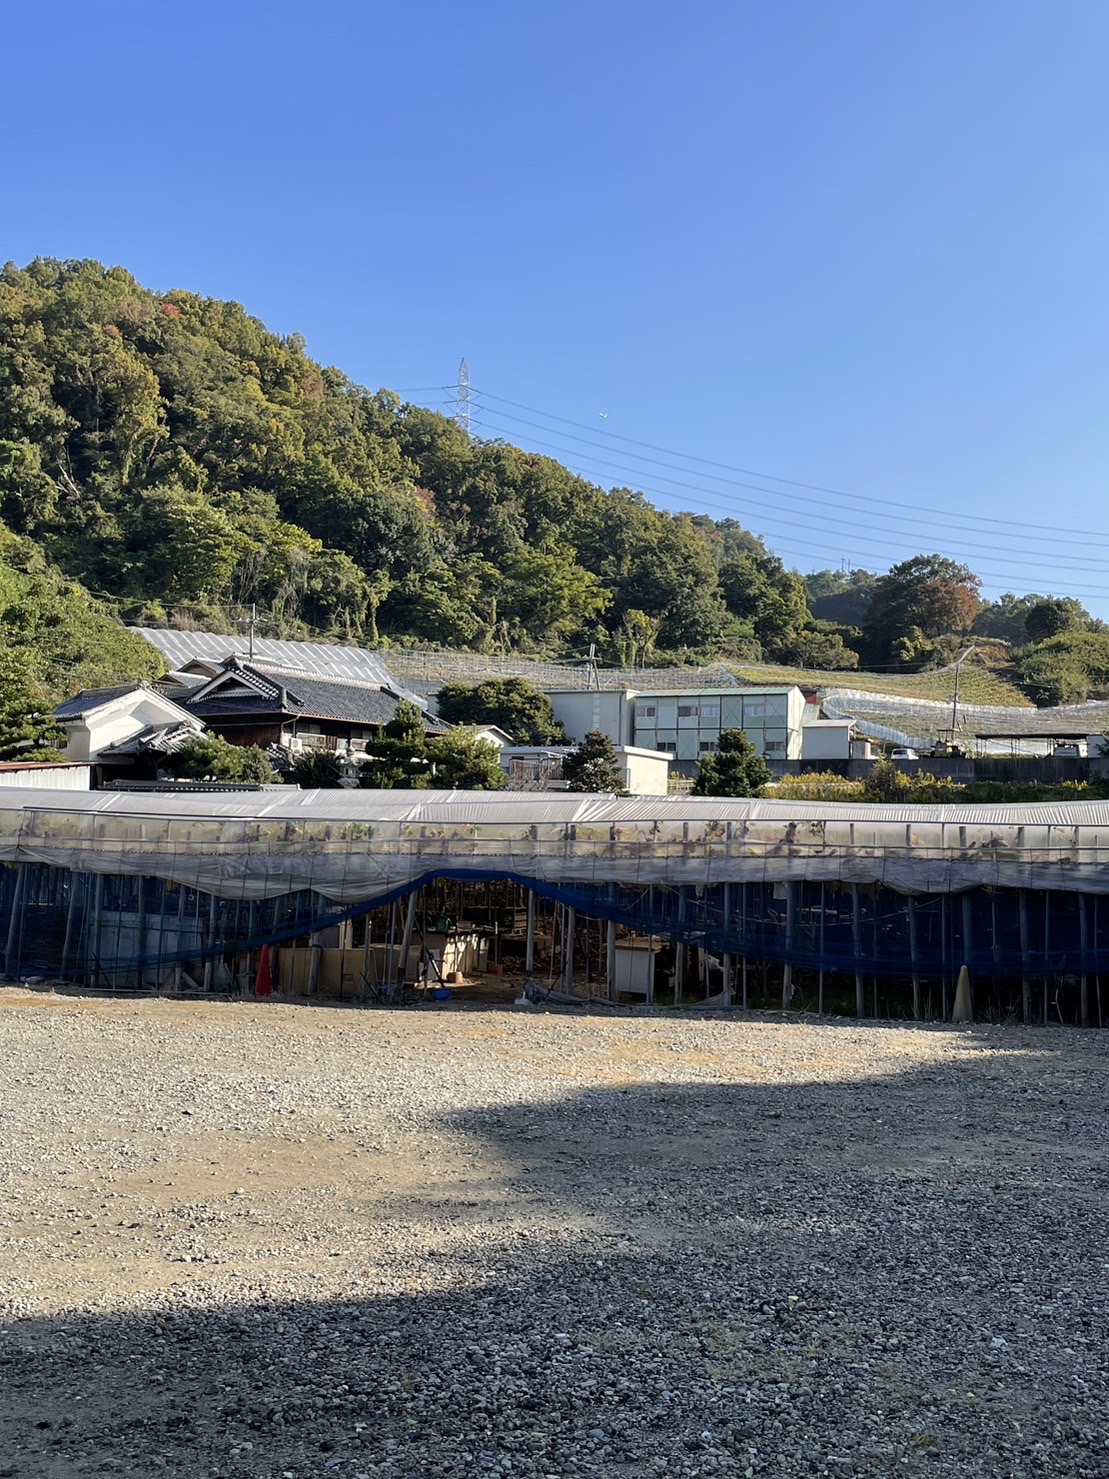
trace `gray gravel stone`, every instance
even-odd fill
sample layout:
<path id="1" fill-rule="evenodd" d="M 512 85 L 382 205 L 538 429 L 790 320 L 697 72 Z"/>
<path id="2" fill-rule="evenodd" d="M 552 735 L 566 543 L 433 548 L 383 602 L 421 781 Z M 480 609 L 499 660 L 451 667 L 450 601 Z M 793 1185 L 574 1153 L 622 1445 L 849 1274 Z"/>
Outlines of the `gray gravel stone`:
<path id="1" fill-rule="evenodd" d="M 733 1021 L 462 1012 L 400 1014 L 266 1006 L 79 1000 L 0 990 L 0 1166 L 6 1215 L 0 1229 L 0 1473 L 33 1479 L 105 1473 L 246 1479 L 431 1476 L 872 1475 L 1104 1476 L 1109 1249 L 1104 1230 L 1104 1136 L 1109 1037 L 1059 1029 L 936 1029 L 751 1018 Z"/>

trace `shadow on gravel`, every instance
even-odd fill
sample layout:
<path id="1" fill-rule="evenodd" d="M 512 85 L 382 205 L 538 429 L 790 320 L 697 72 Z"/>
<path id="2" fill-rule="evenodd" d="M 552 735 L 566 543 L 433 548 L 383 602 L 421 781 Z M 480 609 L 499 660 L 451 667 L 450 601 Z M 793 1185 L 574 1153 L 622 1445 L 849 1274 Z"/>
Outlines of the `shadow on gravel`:
<path id="1" fill-rule="evenodd" d="M 1108 1391 L 1103 1344 L 1107 1308 L 1104 1150 L 1107 1059 L 1091 1034 L 1039 1048 L 1036 1037 L 996 1031 L 966 1038 L 982 1055 L 878 1081 L 728 1086 L 629 1085 L 444 1120 L 491 1147 L 503 1170 L 494 1206 L 427 1204 L 461 1228 L 458 1255 L 417 1258 L 419 1294 L 291 1305 L 247 1304 L 225 1311 L 20 1322 L 0 1335 L 0 1474 L 38 1479 L 106 1473 L 231 1476 L 588 1475 L 875 1475 L 1104 1476 L 1109 1464 L 1101 1429 Z"/>

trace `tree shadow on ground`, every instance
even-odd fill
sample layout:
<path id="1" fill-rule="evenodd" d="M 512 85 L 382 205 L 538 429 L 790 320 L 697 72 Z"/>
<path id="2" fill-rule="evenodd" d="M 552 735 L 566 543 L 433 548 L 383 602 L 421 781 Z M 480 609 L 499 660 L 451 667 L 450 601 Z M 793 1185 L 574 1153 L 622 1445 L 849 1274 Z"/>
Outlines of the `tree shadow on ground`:
<path id="1" fill-rule="evenodd" d="M 905 1475 L 1073 1476 L 1109 1473 L 1102 1421 L 1109 1389 L 1103 1358 L 1109 1255 L 1104 1234 L 1106 1058 L 1092 1037 L 1057 1035 L 1049 1052 L 1032 1035 L 963 1033 L 963 1056 L 891 1077 L 827 1081 L 815 1060 L 810 1083 L 757 1082 L 708 1084 L 630 1083 L 442 1118 L 491 1151 L 499 1171 L 495 1196 L 477 1206 L 445 1187 L 403 1209 L 412 1226 L 416 1293 L 366 1290 L 346 1300 L 248 1302 L 218 1311 L 174 1305 L 145 1313 L 18 1321 L 0 1336 L 0 1474 L 39 1479 L 110 1473 L 266 1479 L 270 1476 L 672 1475 Z M 420 1249 L 420 1220 L 459 1231 L 454 1253 Z"/>

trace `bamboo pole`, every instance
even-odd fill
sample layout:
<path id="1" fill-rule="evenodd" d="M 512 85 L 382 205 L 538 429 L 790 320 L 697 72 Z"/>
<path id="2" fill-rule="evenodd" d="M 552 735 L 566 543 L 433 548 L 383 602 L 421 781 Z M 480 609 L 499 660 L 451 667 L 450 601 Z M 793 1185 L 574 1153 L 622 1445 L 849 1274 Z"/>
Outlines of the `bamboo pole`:
<path id="1" fill-rule="evenodd" d="M 1049 990 L 1051 917 L 1050 916 L 1050 890 L 1044 890 L 1044 962 L 1043 985 L 1043 1025 L 1047 1025 L 1049 1017 Z"/>
<path id="2" fill-rule="evenodd" d="M 674 1006 L 678 1006 L 682 1000 L 686 963 L 686 946 L 684 940 L 679 937 L 675 939 Z M 687 895 L 686 886 L 678 884 L 678 898 L 677 919 L 679 927 L 684 925 L 686 917 Z"/>
<path id="3" fill-rule="evenodd" d="M 16 863 L 17 869 L 13 892 L 5 952 L 5 971 L 8 976 L 14 978 L 17 972 L 16 945 L 18 927 L 26 883 L 26 864 Z"/>
<path id="4" fill-rule="evenodd" d="M 397 965 L 397 978 L 402 985 L 407 978 L 407 968 L 420 889 L 416 888 L 409 894 Z"/>
<path id="5" fill-rule="evenodd" d="M 527 893 L 526 939 L 525 962 L 525 974 L 530 978 L 534 972 L 536 927 L 536 896 L 534 890 L 528 888 Z"/>
<path id="6" fill-rule="evenodd" d="M 65 977 L 73 937 L 77 906 L 77 897 L 80 885 L 84 883 L 85 876 L 69 870 L 69 893 L 66 924 L 61 956 L 60 971 L 61 975 Z"/>

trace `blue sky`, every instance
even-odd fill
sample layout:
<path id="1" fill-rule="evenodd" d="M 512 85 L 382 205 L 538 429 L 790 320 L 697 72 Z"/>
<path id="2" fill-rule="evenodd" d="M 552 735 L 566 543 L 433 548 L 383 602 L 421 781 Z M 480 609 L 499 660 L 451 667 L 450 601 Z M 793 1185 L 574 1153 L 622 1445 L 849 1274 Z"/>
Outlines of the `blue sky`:
<path id="1" fill-rule="evenodd" d="M 643 487 L 659 503 L 740 518 L 802 571 L 846 562 L 877 568 L 924 549 L 953 554 L 985 573 L 985 589 L 1074 591 L 1109 617 L 1109 525 L 1103 515 L 1109 454 L 1108 6 L 1101 0 L 704 0 L 680 7 L 653 0 L 566 0 L 561 5 L 405 3 L 88 4 L 61 0 L 44 20 L 25 6 L 5 12 L 3 258 L 92 256 L 129 267 L 146 285 L 236 298 L 278 332 L 303 332 L 312 353 L 372 387 L 445 386 L 465 354 L 479 395 L 475 429 L 548 451 L 599 481 Z"/>

